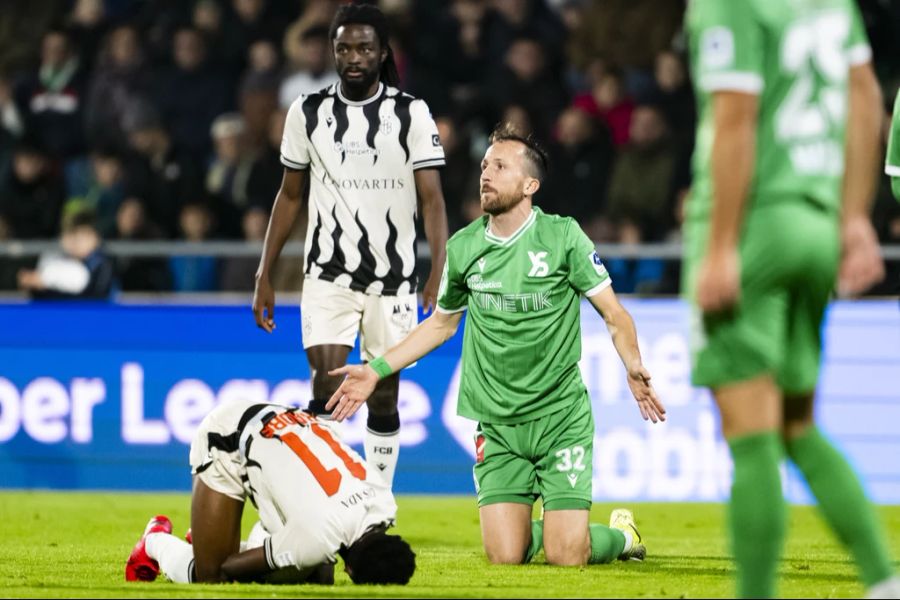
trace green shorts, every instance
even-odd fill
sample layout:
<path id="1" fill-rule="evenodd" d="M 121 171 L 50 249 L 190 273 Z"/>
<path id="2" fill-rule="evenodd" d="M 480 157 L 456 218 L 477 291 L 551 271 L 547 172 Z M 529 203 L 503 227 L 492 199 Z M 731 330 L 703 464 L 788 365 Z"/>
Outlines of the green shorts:
<path id="1" fill-rule="evenodd" d="M 685 224 L 685 259 L 681 289 L 691 305 L 691 343 L 693 359 L 692 381 L 695 385 L 715 387 L 752 378 L 770 372 L 785 393 L 798 394 L 814 391 L 818 378 L 821 350 L 821 329 L 825 311 L 835 283 L 839 261 L 839 222 L 834 214 L 801 198 L 761 207 L 748 214 L 741 237 L 741 300 L 735 311 L 721 315 L 702 315 L 695 304 L 697 272 L 706 249 L 709 221 L 692 221 Z"/>
<path id="2" fill-rule="evenodd" d="M 592 497 L 592 450 L 594 434 L 594 424 L 589 397 L 585 392 L 580 400 L 565 409 L 531 421 L 514 425 L 479 423 L 475 436 L 477 454 L 474 474 L 479 506 L 507 502 L 533 504 L 538 497 L 542 497 L 544 510 L 590 509 Z"/>

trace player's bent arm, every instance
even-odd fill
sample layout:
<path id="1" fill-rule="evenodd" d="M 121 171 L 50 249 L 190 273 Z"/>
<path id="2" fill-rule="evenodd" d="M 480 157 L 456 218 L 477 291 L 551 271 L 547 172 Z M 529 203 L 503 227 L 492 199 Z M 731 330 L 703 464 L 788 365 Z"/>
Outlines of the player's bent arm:
<path id="1" fill-rule="evenodd" d="M 843 219 L 844 223 L 855 218 L 868 218 L 877 185 L 877 175 L 879 164 L 881 126 L 884 117 L 882 105 L 883 101 L 881 89 L 870 62 L 850 67 L 849 83 L 848 111 L 845 146 L 845 174 L 843 182 Z M 892 189 L 897 196 L 898 178 L 892 178 Z"/>
<path id="2" fill-rule="evenodd" d="M 714 134 L 711 156 L 711 168 L 713 195 L 711 214 L 709 252 L 722 252 L 734 250 L 737 246 L 744 209 L 755 167 L 755 160 L 758 96 L 742 92 L 720 91 L 713 94 Z"/>
<path id="3" fill-rule="evenodd" d="M 302 206 L 303 194 L 308 171 L 285 168 L 282 182 L 274 203 L 265 237 L 263 249 L 256 278 L 267 277 L 279 255 L 291 231 Z"/>
<path id="4" fill-rule="evenodd" d="M 900 177 L 891 177 L 891 188 L 894 198 L 900 201 Z"/>
<path id="5" fill-rule="evenodd" d="M 445 202 L 440 183 L 440 176 L 438 170 L 429 168 L 415 170 L 414 175 L 418 198 L 420 202 L 425 234 L 431 251 L 431 263 L 430 274 L 423 291 L 423 307 L 430 311 L 436 303 L 437 292 L 440 278 L 445 263 L 446 244 L 448 237 L 448 228 Z"/>
<path id="6" fill-rule="evenodd" d="M 588 299 L 604 320 L 615 347 L 625 367 L 629 370 L 639 367 L 642 363 L 637 337 L 636 329 L 632 318 L 619 301 L 611 286 L 608 286 Z"/>

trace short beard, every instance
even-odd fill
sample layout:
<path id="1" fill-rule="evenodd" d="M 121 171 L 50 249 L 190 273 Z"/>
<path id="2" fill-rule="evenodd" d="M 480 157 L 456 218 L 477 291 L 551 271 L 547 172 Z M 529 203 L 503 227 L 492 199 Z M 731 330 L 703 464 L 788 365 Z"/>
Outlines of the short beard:
<path id="1" fill-rule="evenodd" d="M 495 192 L 496 196 L 490 200 L 485 200 L 483 195 L 481 199 L 481 207 L 486 213 L 493 216 L 497 216 L 509 211 L 520 203 L 524 199 L 524 195 L 516 195 L 512 194 L 504 195 Z"/>
<path id="2" fill-rule="evenodd" d="M 345 96 L 352 96 L 354 100 L 363 100 L 362 96 L 366 93 L 379 78 L 379 71 L 364 72 L 364 77 L 358 81 L 349 81 L 341 75 L 341 88 Z"/>

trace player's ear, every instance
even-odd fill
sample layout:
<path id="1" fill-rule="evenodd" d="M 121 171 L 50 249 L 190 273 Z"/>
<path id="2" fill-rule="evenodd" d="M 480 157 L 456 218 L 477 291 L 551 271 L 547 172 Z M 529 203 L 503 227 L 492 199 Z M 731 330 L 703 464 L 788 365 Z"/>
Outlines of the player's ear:
<path id="1" fill-rule="evenodd" d="M 540 181 L 535 178 L 531 177 L 527 178 L 523 190 L 525 195 L 532 196 L 537 193 L 540 187 Z"/>

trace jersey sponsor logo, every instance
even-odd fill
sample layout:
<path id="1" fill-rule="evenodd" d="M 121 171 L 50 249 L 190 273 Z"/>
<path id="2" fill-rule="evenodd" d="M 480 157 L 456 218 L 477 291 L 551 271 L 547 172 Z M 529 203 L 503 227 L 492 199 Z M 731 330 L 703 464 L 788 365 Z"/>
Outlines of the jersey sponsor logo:
<path id="1" fill-rule="evenodd" d="M 336 141 L 333 146 L 335 153 L 348 155 L 363 156 L 369 155 L 370 156 L 379 154 L 379 150 L 377 148 L 373 148 L 359 141 L 347 141 L 349 142 Z"/>
<path id="2" fill-rule="evenodd" d="M 328 177 L 325 181 L 329 184 L 342 190 L 371 190 L 375 191 L 390 190 L 404 190 L 406 181 L 402 178 L 346 178 L 338 180 L 333 178 Z"/>
<path id="3" fill-rule="evenodd" d="M 533 293 L 507 294 L 500 294 L 480 292 L 473 292 L 471 296 L 476 306 L 482 310 L 518 313 L 536 312 L 553 306 L 550 291 L 542 291 Z"/>
<path id="4" fill-rule="evenodd" d="M 471 290 L 478 291 L 489 289 L 490 290 L 495 290 L 502 289 L 502 282 L 496 281 L 491 281 L 483 280 L 481 274 L 473 274 L 467 280 L 467 285 Z"/>
<path id="5" fill-rule="evenodd" d="M 734 37 L 733 33 L 729 28 L 722 26 L 717 26 L 704 31 L 701 37 L 700 46 L 700 59 L 703 66 L 710 69 L 721 69 L 730 66 L 734 61 L 735 56 L 734 47 Z"/>
<path id="6" fill-rule="evenodd" d="M 529 277 L 544 277 L 549 274 L 549 266 L 544 260 L 549 253 L 545 251 L 536 252 L 532 251 L 528 251 L 529 258 L 531 261 L 531 268 L 528 274 Z"/>
<path id="7" fill-rule="evenodd" d="M 348 509 L 368 499 L 371 499 L 377 494 L 373 488 L 366 488 L 360 492 L 355 492 L 340 500 L 341 505 Z"/>

